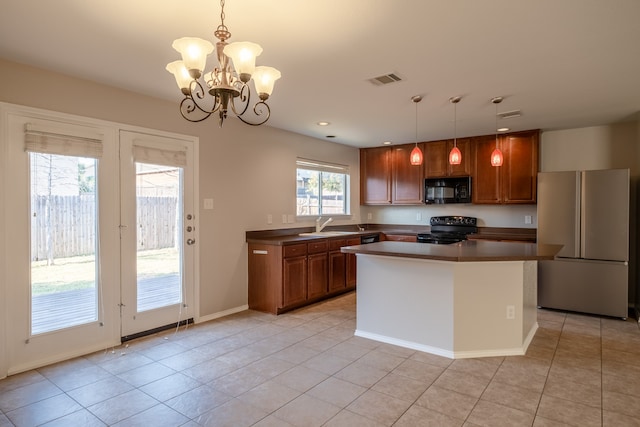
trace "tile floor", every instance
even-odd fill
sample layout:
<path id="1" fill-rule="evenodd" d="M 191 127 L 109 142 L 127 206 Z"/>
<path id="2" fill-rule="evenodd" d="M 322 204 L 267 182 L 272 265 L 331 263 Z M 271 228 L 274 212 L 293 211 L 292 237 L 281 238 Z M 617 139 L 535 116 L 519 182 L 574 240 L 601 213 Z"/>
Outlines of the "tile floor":
<path id="1" fill-rule="evenodd" d="M 250 311 L 213 321 L 136 340 L 124 346 L 23 373 L 0 381 L 0 427 L 13 426 L 234 426 L 478 426 L 640 426 L 640 331 L 637 322 L 539 310 L 539 329 L 526 356 L 453 360 L 355 337 L 355 297 L 353 293 L 278 317 Z"/>

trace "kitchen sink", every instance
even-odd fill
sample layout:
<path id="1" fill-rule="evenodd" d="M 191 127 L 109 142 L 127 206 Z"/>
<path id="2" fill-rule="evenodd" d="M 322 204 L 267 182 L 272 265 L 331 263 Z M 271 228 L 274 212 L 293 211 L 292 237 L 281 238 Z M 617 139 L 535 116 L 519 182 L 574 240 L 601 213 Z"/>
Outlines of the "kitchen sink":
<path id="1" fill-rule="evenodd" d="M 326 237 L 339 236 L 353 234 L 357 233 L 356 232 L 350 231 L 319 231 L 321 232 L 316 232 L 300 233 L 299 236 L 322 236 Z"/>

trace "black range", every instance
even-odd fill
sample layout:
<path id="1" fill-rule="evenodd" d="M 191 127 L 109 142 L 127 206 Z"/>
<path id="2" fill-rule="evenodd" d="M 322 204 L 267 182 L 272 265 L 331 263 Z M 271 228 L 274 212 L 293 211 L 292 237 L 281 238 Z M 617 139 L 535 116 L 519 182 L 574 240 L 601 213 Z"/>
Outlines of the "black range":
<path id="1" fill-rule="evenodd" d="M 477 218 L 473 217 L 459 216 L 437 216 L 430 219 L 431 233 L 418 233 L 417 238 L 418 243 L 447 244 L 456 243 L 467 239 L 467 235 L 477 233 Z"/>

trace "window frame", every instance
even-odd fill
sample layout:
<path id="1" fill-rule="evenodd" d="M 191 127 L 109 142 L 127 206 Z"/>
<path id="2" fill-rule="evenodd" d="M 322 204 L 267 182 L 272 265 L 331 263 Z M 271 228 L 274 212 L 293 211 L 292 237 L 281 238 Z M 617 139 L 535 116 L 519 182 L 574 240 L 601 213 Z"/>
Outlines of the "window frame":
<path id="1" fill-rule="evenodd" d="M 296 158 L 296 184 L 295 188 L 296 194 L 296 219 L 305 220 L 312 218 L 316 218 L 320 216 L 330 216 L 336 218 L 351 218 L 350 188 L 351 183 L 349 166 L 322 161 L 300 158 Z M 322 212 L 322 200 L 321 196 L 322 180 L 319 185 L 318 215 L 314 214 L 304 215 L 298 214 L 298 207 L 297 203 L 298 197 L 298 170 L 304 170 L 320 172 L 320 177 L 322 177 L 322 172 L 329 173 L 340 174 L 344 175 L 344 188 L 343 192 L 344 208 L 344 213 L 339 214 Z"/>

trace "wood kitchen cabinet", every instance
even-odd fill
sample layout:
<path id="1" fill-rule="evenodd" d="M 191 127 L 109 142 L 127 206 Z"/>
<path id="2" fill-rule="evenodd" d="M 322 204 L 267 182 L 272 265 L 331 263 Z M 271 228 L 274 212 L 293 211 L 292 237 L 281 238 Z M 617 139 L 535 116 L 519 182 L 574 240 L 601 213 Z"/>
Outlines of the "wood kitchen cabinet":
<path id="1" fill-rule="evenodd" d="M 307 298 L 307 255 L 298 257 L 288 258 L 283 259 L 283 283 L 282 287 L 283 291 L 282 303 L 282 307 L 294 306 L 305 301 Z"/>
<path id="2" fill-rule="evenodd" d="M 452 176 L 472 176 L 473 157 L 472 152 L 472 142 L 471 138 L 457 138 L 456 145 L 461 152 L 462 157 L 460 165 L 453 165 L 449 164 L 449 154 L 454 145 L 453 140 L 448 140 L 428 142 L 424 143 L 424 178 L 438 178 Z"/>
<path id="3" fill-rule="evenodd" d="M 346 273 L 347 267 L 346 254 L 343 254 L 340 250 L 341 246 L 346 246 L 347 244 L 345 239 L 330 241 L 329 264 L 329 292 L 339 291 L 346 288 Z"/>
<path id="4" fill-rule="evenodd" d="M 356 285 L 357 269 L 357 263 L 355 254 L 342 254 L 345 255 L 346 265 L 346 289 L 354 289 Z M 360 238 L 353 239 L 347 239 L 347 246 L 359 245 L 361 242 Z"/>
<path id="5" fill-rule="evenodd" d="M 360 192 L 361 204 L 370 205 L 384 205 L 391 204 L 391 151 L 390 147 L 377 147 L 373 148 L 360 149 L 360 171 L 361 175 L 360 184 L 361 187 Z"/>
<path id="6" fill-rule="evenodd" d="M 309 243 L 308 244 L 308 253 L 307 262 L 308 266 L 307 277 L 307 300 L 315 299 L 324 296 L 328 293 L 328 249 L 329 245 L 327 240 Z"/>
<path id="7" fill-rule="evenodd" d="M 340 252 L 342 246 L 360 244 L 360 237 L 349 239 L 314 239 L 307 242 L 287 245 L 249 244 L 248 300 L 250 309 L 277 314 L 353 289 L 355 285 L 355 268 L 350 269 L 349 265 L 352 254 L 347 255 Z M 354 274 L 352 281 L 349 274 Z"/>
<path id="8" fill-rule="evenodd" d="M 496 135 L 489 135 L 474 138 L 474 173 L 472 177 L 472 195 L 473 203 L 482 204 L 536 204 L 539 139 L 539 131 L 525 131 L 499 136 L 497 145 L 502 151 L 504 160 L 502 166 L 495 167 L 490 164 L 490 155 L 496 147 Z"/>
<path id="9" fill-rule="evenodd" d="M 423 165 L 411 165 L 410 160 L 410 153 L 415 148 L 415 144 L 407 144 L 393 147 L 392 148 L 392 204 L 405 205 L 415 205 L 423 203 L 424 181 Z M 424 153 L 423 143 L 418 145 Z"/>
<path id="10" fill-rule="evenodd" d="M 416 144 L 405 144 L 397 146 L 360 149 L 361 183 L 361 204 L 370 205 L 387 205 L 391 204 L 404 205 L 414 205 L 423 203 L 422 197 L 424 172 L 422 167 L 411 165 L 409 159 L 410 153 Z"/>

